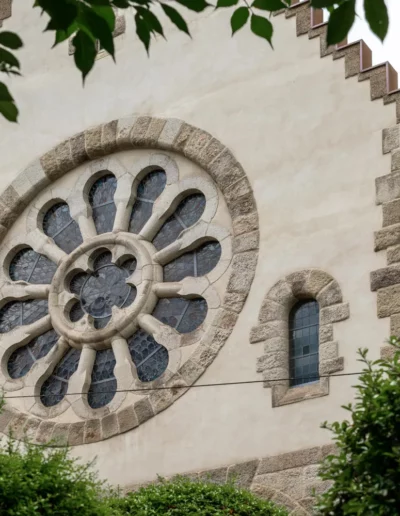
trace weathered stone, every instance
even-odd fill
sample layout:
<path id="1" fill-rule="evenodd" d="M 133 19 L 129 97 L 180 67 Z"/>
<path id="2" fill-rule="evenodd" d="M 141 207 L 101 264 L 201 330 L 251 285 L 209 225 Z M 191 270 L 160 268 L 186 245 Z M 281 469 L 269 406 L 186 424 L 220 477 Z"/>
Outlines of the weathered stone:
<path id="1" fill-rule="evenodd" d="M 214 327 L 208 331 L 212 332 L 210 333 L 211 337 L 211 346 L 217 351 L 219 351 L 222 346 L 223 346 L 230 335 L 233 329 L 233 328 L 226 329 L 216 328 L 218 327 Z"/>
<path id="2" fill-rule="evenodd" d="M 258 230 L 253 232 L 244 234 L 234 237 L 233 244 L 233 252 L 238 253 L 246 251 L 255 250 L 259 248 L 259 234 Z"/>
<path id="3" fill-rule="evenodd" d="M 223 484 L 226 482 L 227 476 L 227 472 L 228 468 L 226 467 L 221 467 L 223 468 L 219 468 L 211 470 L 200 472 L 198 476 L 200 480 L 207 482 L 209 482 L 219 484 Z"/>
<path id="4" fill-rule="evenodd" d="M 284 366 L 280 367 L 275 367 L 267 369 L 262 372 L 262 376 L 264 381 L 264 387 L 267 388 L 273 387 L 273 390 L 275 391 L 276 387 L 283 387 L 282 392 L 278 391 L 280 395 L 285 393 L 287 389 L 288 381 L 287 382 L 288 374 L 288 363 L 286 360 Z M 274 393 L 276 392 L 273 393 L 278 394 L 278 392 Z M 272 406 L 277 406 L 276 404 Z"/>
<path id="5" fill-rule="evenodd" d="M 222 153 L 209 165 L 208 169 L 211 175 L 221 190 L 225 193 L 225 190 L 231 185 L 241 179 L 245 178 L 246 176 L 243 169 L 228 149 L 227 149 Z"/>
<path id="6" fill-rule="evenodd" d="M 10 185 L 5 189 L 1 195 L 1 200 L 3 204 L 7 206 L 10 210 L 14 210 L 19 211 L 26 205 L 23 200 L 16 191 L 12 185 Z"/>
<path id="7" fill-rule="evenodd" d="M 391 201 L 400 197 L 400 173 L 397 172 L 376 178 L 375 182 L 376 184 L 376 200 L 377 204 L 382 204 Z"/>
<path id="8" fill-rule="evenodd" d="M 298 508 L 298 507 L 295 502 L 291 497 L 287 495 L 283 492 L 276 490 L 272 498 L 272 500 L 276 505 L 284 507 L 290 511 L 290 516 L 309 516 L 304 513 L 300 514 L 299 515 Z"/>
<path id="9" fill-rule="evenodd" d="M 306 270 L 297 271 L 288 275 L 285 279 L 291 289 L 293 296 L 297 298 L 302 298 L 307 297 L 310 295 L 306 287 L 310 274 L 310 270 L 306 269 Z"/>
<path id="10" fill-rule="evenodd" d="M 292 291 L 289 284 L 284 280 L 280 280 L 267 292 L 267 298 L 278 303 L 282 305 L 289 310 L 295 301 Z"/>
<path id="11" fill-rule="evenodd" d="M 227 287 L 228 292 L 239 292 L 247 294 L 249 292 L 251 284 L 253 280 L 257 261 L 257 251 L 249 251 L 235 255 L 232 261 L 232 273 Z"/>
<path id="12" fill-rule="evenodd" d="M 258 217 L 257 212 L 253 212 L 253 213 L 235 218 L 233 222 L 233 229 L 236 236 L 244 233 L 249 232 L 256 230 L 259 226 L 258 221 Z"/>
<path id="13" fill-rule="evenodd" d="M 11 17 L 12 11 L 12 0 L 4 0 L 0 2 L 0 27 L 1 25 L 1 20 L 7 19 L 7 18 Z"/>
<path id="14" fill-rule="evenodd" d="M 118 420 L 117 416 L 114 412 L 105 416 L 101 419 L 101 427 L 102 437 L 103 439 L 107 439 L 119 433 Z"/>
<path id="15" fill-rule="evenodd" d="M 10 421 L 8 426 L 5 432 L 7 434 L 11 437 L 18 440 L 24 438 L 24 427 L 28 420 L 28 415 L 21 413 L 17 413 Z"/>
<path id="16" fill-rule="evenodd" d="M 11 185 L 21 200 L 20 208 L 24 206 L 30 202 L 34 197 L 36 193 L 36 188 L 33 187 L 26 174 L 22 172 L 12 181 Z M 1 197 L 4 203 L 3 195 Z"/>
<path id="17" fill-rule="evenodd" d="M 183 148 L 183 152 L 185 156 L 189 159 L 196 161 L 198 157 L 206 146 L 211 142 L 212 136 L 207 132 L 197 128 L 195 128 L 192 132 L 190 137 Z"/>
<path id="18" fill-rule="evenodd" d="M 76 422 L 71 424 L 70 429 L 68 436 L 68 445 L 70 446 L 74 446 L 81 445 L 84 443 L 85 431 L 85 422 Z"/>
<path id="19" fill-rule="evenodd" d="M 82 132 L 77 134 L 70 138 L 71 155 L 75 166 L 85 162 L 89 158 L 86 152 L 85 141 L 85 134 L 86 133 Z"/>
<path id="20" fill-rule="evenodd" d="M 298 499 L 303 498 L 303 488 L 304 490 L 302 479 L 303 467 L 293 467 L 289 469 L 282 468 L 276 472 L 265 474 L 258 474 L 254 482 L 265 484 L 274 489 L 283 492 L 288 496 Z M 275 496 L 273 498 L 275 501 Z"/>
<path id="21" fill-rule="evenodd" d="M 176 138 L 183 124 L 182 120 L 176 119 L 168 119 L 158 139 L 158 147 L 165 149 L 171 149 Z"/>
<path id="22" fill-rule="evenodd" d="M 262 356 L 257 359 L 257 363 L 256 372 L 261 373 L 267 370 L 273 369 L 278 367 L 283 368 L 286 366 L 288 358 L 287 352 L 285 350 L 277 351 Z"/>
<path id="23" fill-rule="evenodd" d="M 316 298 L 319 304 L 320 309 L 326 307 L 336 304 L 341 303 L 343 301 L 340 287 L 337 281 L 333 280 L 326 286 L 317 294 Z"/>
<path id="24" fill-rule="evenodd" d="M 390 316 L 390 335 L 400 337 L 400 314 L 395 314 Z"/>
<path id="25" fill-rule="evenodd" d="M 162 390 L 153 392 L 151 395 L 151 403 L 153 407 L 155 415 L 166 409 L 169 405 L 170 406 L 174 399 L 174 397 L 171 390 L 167 389 Z"/>
<path id="26" fill-rule="evenodd" d="M 100 157 L 104 155 L 104 150 L 102 146 L 102 125 L 95 127 L 85 131 L 85 143 L 86 153 L 90 159 L 94 159 Z"/>
<path id="27" fill-rule="evenodd" d="M 186 384 L 191 385 L 199 378 L 204 371 L 204 367 L 190 359 L 181 367 L 179 372 L 181 376 L 186 383 Z"/>
<path id="28" fill-rule="evenodd" d="M 288 348 L 289 341 L 286 335 L 283 337 L 273 337 L 268 339 L 264 341 L 264 350 L 265 354 L 271 354 L 269 353 L 284 351 L 286 354 L 286 358 L 288 358 L 289 346 Z"/>
<path id="29" fill-rule="evenodd" d="M 30 417 L 32 418 L 28 418 L 28 419 L 24 427 L 24 435 L 25 435 L 27 439 L 32 440 L 35 438 L 38 427 L 39 427 L 40 421 L 39 419 Z"/>
<path id="30" fill-rule="evenodd" d="M 50 180 L 47 176 L 41 164 L 40 160 L 36 160 L 29 165 L 24 171 L 24 173 L 32 185 L 35 192 L 36 193 L 40 192 L 44 187 L 50 184 Z"/>
<path id="31" fill-rule="evenodd" d="M 255 479 L 251 486 L 250 491 L 258 497 L 265 500 L 270 500 L 276 492 L 277 491 L 271 488 L 267 485 L 259 483 L 257 483 L 257 478 L 259 477 L 255 477 Z"/>
<path id="32" fill-rule="evenodd" d="M 334 443 L 330 443 L 322 446 L 321 449 L 322 458 L 324 458 L 330 455 L 336 455 L 337 453 L 337 447 Z"/>
<path id="33" fill-rule="evenodd" d="M 52 150 L 43 155 L 40 160 L 41 165 L 47 177 L 51 180 L 59 177 L 58 163 L 56 155 L 55 149 Z"/>
<path id="34" fill-rule="evenodd" d="M 320 463 L 322 458 L 321 447 L 314 447 L 312 448 L 305 449 L 265 458 L 261 460 L 257 475 L 261 475 L 276 472 L 283 470 Z"/>
<path id="35" fill-rule="evenodd" d="M 387 88 L 387 68 L 386 63 L 384 64 L 375 66 L 365 71 L 359 73 L 358 81 L 361 81 L 369 79 L 370 81 L 370 86 L 371 100 L 375 100 L 383 97 L 388 93 Z"/>
<path id="36" fill-rule="evenodd" d="M 282 320 L 277 320 L 273 321 L 270 321 L 252 328 L 250 335 L 250 343 L 255 343 L 259 342 L 276 337 L 288 337 L 288 325 L 286 321 Z"/>
<path id="37" fill-rule="evenodd" d="M 55 424 L 56 423 L 49 421 L 42 421 L 39 426 L 36 434 L 36 438 L 35 440 L 40 443 L 45 443 L 50 442 Z"/>
<path id="38" fill-rule="evenodd" d="M 382 150 L 384 154 L 388 153 L 397 148 L 400 147 L 400 136 L 399 125 L 397 125 L 389 128 L 383 129 L 382 146 Z"/>
<path id="39" fill-rule="evenodd" d="M 158 140 L 163 129 L 166 123 L 166 119 L 156 118 L 152 118 L 152 119 L 145 135 L 144 142 L 145 145 L 151 148 L 156 147 Z"/>
<path id="40" fill-rule="evenodd" d="M 150 402 L 147 398 L 145 398 L 135 403 L 134 408 L 138 421 L 139 425 L 143 423 L 149 419 L 154 416 L 154 412 Z"/>
<path id="41" fill-rule="evenodd" d="M 143 147 L 146 143 L 146 134 L 152 120 L 152 118 L 148 116 L 141 116 L 136 118 L 130 134 L 131 143 L 133 147 Z"/>
<path id="42" fill-rule="evenodd" d="M 252 482 L 259 463 L 258 459 L 230 466 L 228 469 L 227 478 L 228 481 L 232 481 L 238 486 L 242 488 L 249 488 Z"/>
<path id="43" fill-rule="evenodd" d="M 231 200 L 225 198 L 229 210 L 233 219 L 236 219 L 236 217 L 241 217 L 248 214 L 253 213 L 256 209 L 256 205 L 254 197 L 252 192 L 249 193 Z"/>
<path id="44" fill-rule="evenodd" d="M 265 298 L 260 310 L 259 315 L 259 323 L 265 323 L 271 321 L 278 320 L 282 320 L 287 321 L 288 317 L 288 312 L 287 307 L 268 298 Z"/>
<path id="45" fill-rule="evenodd" d="M 334 340 L 333 339 L 333 327 L 331 324 L 327 324 L 329 325 L 320 326 L 319 331 L 319 342 L 320 344 Z"/>
<path id="46" fill-rule="evenodd" d="M 222 329 L 229 329 L 233 328 L 236 323 L 238 317 L 237 313 L 233 312 L 220 308 L 212 323 L 212 325 Z"/>
<path id="47" fill-rule="evenodd" d="M 117 149 L 117 144 L 116 140 L 118 120 L 114 120 L 102 126 L 102 145 L 105 155 L 115 152 Z"/>
<path id="48" fill-rule="evenodd" d="M 177 135 L 173 143 L 173 145 L 172 149 L 178 152 L 183 152 L 183 150 L 189 139 L 194 130 L 194 129 L 191 125 L 184 123 L 180 126 L 180 127 Z"/>
<path id="49" fill-rule="evenodd" d="M 319 355 L 320 361 L 328 361 L 334 359 L 338 357 L 338 343 L 335 341 L 329 341 L 331 342 L 320 343 L 319 350 Z"/>
<path id="50" fill-rule="evenodd" d="M 225 198 L 228 204 L 234 203 L 236 199 L 245 195 L 252 193 L 252 188 L 248 179 L 245 177 L 228 186 L 225 191 Z"/>
<path id="51" fill-rule="evenodd" d="M 239 293 L 231 293 L 227 292 L 225 296 L 223 303 L 223 307 L 229 310 L 233 311 L 239 314 L 242 310 L 247 297 L 245 294 Z"/>
<path id="52" fill-rule="evenodd" d="M 70 424 L 64 423 L 59 423 L 55 425 L 51 438 L 51 440 L 55 443 L 53 444 L 62 445 L 66 445 L 68 442 L 68 437 L 70 426 Z"/>
<path id="53" fill-rule="evenodd" d="M 120 433 L 126 432 L 138 426 L 138 419 L 134 410 L 133 406 L 130 405 L 124 408 L 117 413 L 118 418 L 118 422 Z"/>
<path id="54" fill-rule="evenodd" d="M 373 291 L 393 285 L 400 283 L 400 266 L 392 265 L 394 266 L 390 266 L 370 272 L 370 280 L 371 290 Z"/>
<path id="55" fill-rule="evenodd" d="M 382 346 L 380 350 L 380 358 L 384 360 L 391 360 L 394 356 L 397 350 L 394 346 L 390 345 L 384 345 L 386 346 Z"/>
<path id="56" fill-rule="evenodd" d="M 389 247 L 387 250 L 387 261 L 388 265 L 396 264 L 400 264 L 400 245 L 396 245 L 398 246 Z"/>
<path id="57" fill-rule="evenodd" d="M 132 145 L 130 135 L 133 127 L 137 118 L 136 116 L 132 116 L 117 120 L 119 121 L 117 123 L 116 140 L 116 144 L 119 150 L 131 149 Z"/>
<path id="58" fill-rule="evenodd" d="M 324 361 L 320 361 L 319 370 L 320 375 L 325 375 L 332 374 L 336 372 L 341 371 L 344 369 L 344 358 L 342 357 L 338 357 L 336 358 Z"/>
<path id="59" fill-rule="evenodd" d="M 196 160 L 203 168 L 207 169 L 210 163 L 225 150 L 225 146 L 218 140 L 214 138 L 212 138 L 203 149 L 199 155 Z"/>
<path id="60" fill-rule="evenodd" d="M 374 233 L 375 244 L 374 247 L 375 251 L 378 251 L 386 249 L 391 246 L 396 245 L 400 243 L 400 224 L 397 224 L 384 228 Z"/>
<path id="61" fill-rule="evenodd" d="M 4 433 L 7 427 L 15 416 L 17 415 L 16 411 L 8 409 L 9 408 L 3 408 L 1 412 L 0 413 L 0 431 Z"/>
<path id="62" fill-rule="evenodd" d="M 84 440 L 85 444 L 101 441 L 101 429 L 100 420 L 98 419 L 91 419 L 93 420 L 88 420 L 86 423 Z"/>
<path id="63" fill-rule="evenodd" d="M 391 168 L 392 172 L 399 171 L 400 167 L 400 149 L 396 149 L 392 151 L 391 156 Z"/>
<path id="64" fill-rule="evenodd" d="M 377 299 L 378 317 L 380 318 L 387 317 L 400 312 L 400 285 L 395 285 L 385 288 L 379 289 L 377 293 Z"/>
<path id="65" fill-rule="evenodd" d="M 62 175 L 70 170 L 75 166 L 74 161 L 72 156 L 70 140 L 66 140 L 54 148 L 58 165 L 58 170 L 56 175 L 52 176 L 52 179 L 56 179 L 57 177 L 61 177 Z"/>
<path id="66" fill-rule="evenodd" d="M 329 306 L 321 309 L 320 314 L 320 322 L 321 326 L 331 323 L 339 322 L 346 319 L 350 316 L 349 303 L 341 303 L 341 304 Z"/>
<path id="67" fill-rule="evenodd" d="M 196 350 L 191 356 L 191 360 L 196 363 L 200 365 L 205 370 L 213 361 L 218 351 L 218 350 L 212 347 L 207 347 L 205 348 L 200 346 Z"/>
<path id="68" fill-rule="evenodd" d="M 308 276 L 305 287 L 310 297 L 316 297 L 319 292 L 332 281 L 332 277 L 325 272 L 319 269 L 311 269 Z"/>
<path id="69" fill-rule="evenodd" d="M 382 204 L 382 208 L 383 220 L 382 226 L 385 227 L 400 223 L 400 199 L 396 199 L 396 200 Z"/>

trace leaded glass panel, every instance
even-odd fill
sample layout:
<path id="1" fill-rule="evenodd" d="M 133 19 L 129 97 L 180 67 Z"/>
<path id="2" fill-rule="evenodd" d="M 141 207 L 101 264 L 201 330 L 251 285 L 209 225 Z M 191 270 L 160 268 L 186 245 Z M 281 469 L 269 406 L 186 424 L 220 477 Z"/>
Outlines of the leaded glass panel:
<path id="1" fill-rule="evenodd" d="M 196 223 L 201 217 L 205 208 L 206 200 L 204 195 L 199 193 L 190 195 L 181 201 L 176 210 L 171 217 L 169 217 L 153 240 L 153 243 L 157 250 L 163 249 L 177 239 L 182 231 Z"/>
<path id="2" fill-rule="evenodd" d="M 169 282 L 177 282 L 188 276 L 198 277 L 203 276 L 212 270 L 218 264 L 221 254 L 221 245 L 217 242 L 208 242 L 191 252 L 185 253 L 164 266 L 164 281 Z"/>
<path id="3" fill-rule="evenodd" d="M 84 312 L 81 307 L 80 302 L 75 302 L 71 308 L 69 315 L 71 322 L 76 322 L 80 320 L 84 316 Z"/>
<path id="4" fill-rule="evenodd" d="M 24 281 L 33 284 L 50 284 L 53 277 L 58 266 L 45 256 L 37 253 L 30 248 L 25 248 L 18 252 L 12 260 L 9 269 L 10 278 L 14 281 Z"/>
<path id="5" fill-rule="evenodd" d="M 53 371 L 52 375 L 43 383 L 40 395 L 43 405 L 49 407 L 58 404 L 66 395 L 68 388 L 68 382 L 73 373 L 77 370 L 81 351 L 73 348 L 67 353 Z"/>
<path id="6" fill-rule="evenodd" d="M 12 379 L 23 377 L 28 373 L 35 361 L 36 361 L 48 354 L 48 353 L 57 342 L 59 337 L 54 330 L 50 330 L 34 339 L 28 344 L 14 351 L 10 357 L 7 366 L 9 375 Z"/>
<path id="7" fill-rule="evenodd" d="M 206 301 L 202 298 L 191 299 L 175 298 L 164 298 L 159 300 L 152 315 L 159 320 L 175 329 L 180 333 L 189 333 L 195 330 L 204 322 L 208 311 Z"/>
<path id="8" fill-rule="evenodd" d="M 319 380 L 319 306 L 317 301 L 313 300 L 305 300 L 296 304 L 289 315 L 289 355 L 290 377 L 290 385 L 295 386 Z"/>
<path id="9" fill-rule="evenodd" d="M 139 183 L 137 191 L 137 197 L 132 210 L 130 222 L 129 231 L 133 233 L 138 234 L 149 219 L 152 213 L 154 203 L 164 189 L 166 184 L 166 173 L 162 170 L 157 170 L 147 174 L 143 180 Z"/>
<path id="10" fill-rule="evenodd" d="M 0 311 L 0 333 L 5 333 L 10 331 L 17 327 L 30 324 L 38 320 L 48 314 L 48 301 L 44 299 L 34 299 L 36 300 L 18 301 L 13 301 L 6 304 Z"/>
<path id="11" fill-rule="evenodd" d="M 128 345 L 131 356 L 137 370 L 138 378 L 143 382 L 147 382 L 152 381 L 158 378 L 164 373 L 168 366 L 169 357 L 167 349 L 163 346 L 157 343 L 151 335 L 142 330 L 138 330 L 128 341 Z"/>
<path id="12" fill-rule="evenodd" d="M 68 254 L 78 247 L 83 242 L 81 233 L 78 225 L 75 220 L 71 217 L 68 204 L 64 203 L 58 203 L 48 210 L 45 215 L 43 221 L 43 229 L 44 233 L 53 239 L 57 246 L 63 250 Z"/>
<path id="13" fill-rule="evenodd" d="M 93 185 L 89 193 L 89 201 L 92 208 L 92 214 L 96 229 L 98 234 L 104 233 L 112 231 L 114 223 L 116 211 L 114 196 L 117 186 L 117 180 L 112 174 L 108 174 L 97 180 Z"/>
<path id="14" fill-rule="evenodd" d="M 107 350 L 97 351 L 95 360 L 92 372 L 90 388 L 88 394 L 88 402 L 90 406 L 95 409 L 107 405 L 113 398 L 117 389 L 117 382 L 114 374 L 114 370 L 116 363 L 112 349 L 105 349 Z"/>

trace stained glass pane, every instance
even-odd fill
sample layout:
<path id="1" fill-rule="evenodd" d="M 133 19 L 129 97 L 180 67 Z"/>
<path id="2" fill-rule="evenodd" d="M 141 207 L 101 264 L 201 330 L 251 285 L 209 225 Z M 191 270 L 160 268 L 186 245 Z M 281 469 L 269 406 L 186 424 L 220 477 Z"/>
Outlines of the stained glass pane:
<path id="1" fill-rule="evenodd" d="M 84 315 L 84 312 L 81 307 L 80 302 L 76 302 L 72 307 L 70 311 L 69 315 L 71 322 L 76 322 L 80 320 Z"/>
<path id="2" fill-rule="evenodd" d="M 93 408 L 99 408 L 108 404 L 113 398 L 117 389 L 117 382 L 114 375 L 114 370 L 116 363 L 112 349 L 105 349 L 107 350 L 97 351 L 92 373 L 90 388 L 88 394 L 88 403 Z"/>
<path id="3" fill-rule="evenodd" d="M 196 250 L 184 254 L 164 266 L 164 281 L 169 282 L 179 281 L 188 276 L 199 277 L 204 275 L 211 271 L 217 264 L 221 255 L 221 245 L 217 242 L 209 242 L 202 245 Z"/>
<path id="4" fill-rule="evenodd" d="M 167 349 L 156 342 L 152 336 L 142 330 L 138 330 L 128 341 L 128 346 L 132 359 L 136 366 L 138 377 L 143 382 L 153 381 L 162 375 L 167 368 L 169 359 Z"/>
<path id="5" fill-rule="evenodd" d="M 68 381 L 74 372 L 77 370 L 81 351 L 76 349 L 70 349 L 66 355 L 62 359 L 49 378 L 43 383 L 40 396 L 44 406 L 53 406 L 59 403 L 64 397 L 68 388 Z"/>
<path id="6" fill-rule="evenodd" d="M 21 325 L 28 325 L 38 320 L 48 314 L 48 304 L 47 300 L 39 299 L 41 300 L 15 301 L 7 303 L 0 311 L 0 333 L 6 333 Z"/>
<path id="7" fill-rule="evenodd" d="M 107 251 L 103 251 L 95 260 L 93 266 L 94 270 L 96 270 L 103 266 L 108 265 L 112 263 L 112 256 L 111 252 Z"/>
<path id="8" fill-rule="evenodd" d="M 130 222 L 129 231 L 133 233 L 138 234 L 144 226 L 147 221 L 150 217 L 152 213 L 154 203 L 164 189 L 166 184 L 166 173 L 162 170 L 157 170 L 147 174 L 143 180 L 139 183 L 137 191 L 137 198 L 132 210 Z"/>
<path id="9" fill-rule="evenodd" d="M 114 201 L 114 196 L 117 186 L 117 179 L 111 174 L 102 177 L 94 183 L 89 193 L 89 201 L 92 207 L 93 218 L 96 228 L 98 234 L 104 233 L 112 231 L 114 223 L 116 211 L 116 207 Z"/>
<path id="10" fill-rule="evenodd" d="M 50 284 L 57 268 L 56 264 L 51 261 L 45 256 L 38 254 L 30 248 L 25 248 L 18 252 L 12 260 L 9 269 L 10 278 L 14 281 L 23 281 L 34 284 Z"/>
<path id="11" fill-rule="evenodd" d="M 173 215 L 166 221 L 154 239 L 153 242 L 157 250 L 163 249 L 177 239 L 182 231 L 196 223 L 204 212 L 206 200 L 204 194 L 192 194 L 181 201 Z"/>
<path id="12" fill-rule="evenodd" d="M 180 333 L 190 333 L 199 327 L 204 321 L 208 311 L 206 301 L 202 298 L 193 299 L 173 298 L 164 298 L 159 300 L 152 315 L 159 320 L 175 329 Z"/>
<path id="13" fill-rule="evenodd" d="M 67 253 L 70 253 L 82 243 L 82 236 L 78 225 L 71 217 L 68 205 L 65 203 L 58 203 L 48 210 L 44 217 L 43 224 L 43 229 L 44 233 L 53 239 L 56 244 L 59 247 Z"/>
<path id="14" fill-rule="evenodd" d="M 319 306 L 316 300 L 306 300 L 296 304 L 292 310 L 289 317 L 289 348 L 290 386 L 300 385 L 319 380 Z"/>
<path id="15" fill-rule="evenodd" d="M 69 288 L 70 292 L 76 294 L 76 295 L 80 295 L 81 290 L 86 280 L 89 276 L 87 273 L 82 272 L 75 275 L 72 279 L 70 283 Z"/>
<path id="16" fill-rule="evenodd" d="M 54 330 L 49 330 L 49 331 L 32 340 L 30 343 L 14 351 L 8 361 L 8 372 L 11 378 L 19 378 L 25 376 L 31 368 L 35 361 L 47 355 L 50 350 L 57 342 L 59 337 Z"/>

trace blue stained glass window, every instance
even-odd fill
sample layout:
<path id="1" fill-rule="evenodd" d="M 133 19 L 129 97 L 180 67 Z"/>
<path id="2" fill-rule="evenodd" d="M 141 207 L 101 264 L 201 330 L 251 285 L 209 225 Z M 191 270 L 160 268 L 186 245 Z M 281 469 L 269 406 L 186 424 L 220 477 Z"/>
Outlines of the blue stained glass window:
<path id="1" fill-rule="evenodd" d="M 117 186 L 117 181 L 114 175 L 108 174 L 95 181 L 89 193 L 89 201 L 92 208 L 93 219 L 98 234 L 109 232 L 113 230 L 116 211 L 116 206 L 114 200 L 114 196 Z"/>
<path id="2" fill-rule="evenodd" d="M 67 253 L 69 254 L 83 242 L 81 233 L 78 225 L 75 220 L 71 217 L 68 204 L 64 203 L 58 203 L 48 210 L 45 215 L 43 221 L 43 230 L 45 234 L 53 239 L 57 246 Z"/>
<path id="3" fill-rule="evenodd" d="M 132 359 L 136 366 L 138 377 L 142 382 L 149 382 L 158 378 L 164 373 L 168 366 L 169 357 L 167 349 L 163 346 L 157 343 L 154 338 L 143 330 L 138 330 L 128 341 L 128 346 Z"/>
<path id="4" fill-rule="evenodd" d="M 137 191 L 137 197 L 132 210 L 129 229 L 129 232 L 138 234 L 150 217 L 152 213 L 154 203 L 164 189 L 166 184 L 166 173 L 162 170 L 155 170 L 146 175 L 143 180 L 139 183 Z"/>
<path id="5" fill-rule="evenodd" d="M 319 380 L 319 306 L 317 301 L 313 300 L 304 300 L 296 304 L 291 311 L 289 317 L 289 354 L 290 386 L 297 386 Z"/>
<path id="6" fill-rule="evenodd" d="M 9 269 L 10 278 L 14 281 L 24 281 L 33 284 L 50 284 L 57 268 L 57 265 L 51 261 L 45 256 L 37 253 L 30 248 L 24 248 L 15 255 L 11 262 Z"/>
<path id="7" fill-rule="evenodd" d="M 48 301 L 43 299 L 33 299 L 35 300 L 21 301 L 13 301 L 6 304 L 0 311 L 0 333 L 6 333 L 20 326 L 31 324 L 48 314 Z"/>
<path id="8" fill-rule="evenodd" d="M 191 299 L 175 298 L 164 298 L 159 300 L 154 310 L 152 315 L 159 320 L 175 329 L 180 333 L 189 333 L 195 330 L 204 322 L 208 311 L 206 301 L 202 298 Z"/>
<path id="9" fill-rule="evenodd" d="M 88 403 L 93 408 L 99 408 L 108 404 L 113 398 L 117 389 L 117 382 L 114 374 L 114 370 L 116 363 L 113 351 L 112 349 L 107 349 L 105 350 L 97 351 L 95 360 L 92 372 L 90 388 L 88 394 Z"/>
<path id="10" fill-rule="evenodd" d="M 41 390 L 40 397 L 43 404 L 48 407 L 58 404 L 66 395 L 68 388 L 68 382 L 73 373 L 77 370 L 79 362 L 81 351 L 76 349 L 72 348 L 66 354 L 54 370 L 52 374 L 43 384 Z"/>
<path id="11" fill-rule="evenodd" d="M 164 281 L 169 282 L 177 282 L 188 276 L 197 277 L 203 276 L 215 268 L 221 256 L 221 245 L 217 242 L 208 242 L 203 244 L 193 251 L 184 254 L 168 263 L 164 267 Z"/>

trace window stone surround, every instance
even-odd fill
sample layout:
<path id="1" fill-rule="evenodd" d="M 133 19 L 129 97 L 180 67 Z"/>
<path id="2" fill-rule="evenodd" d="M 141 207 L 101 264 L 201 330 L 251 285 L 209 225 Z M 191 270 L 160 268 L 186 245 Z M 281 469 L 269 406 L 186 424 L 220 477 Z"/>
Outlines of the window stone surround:
<path id="1" fill-rule="evenodd" d="M 71 203 L 71 215 L 86 231 L 86 238 L 92 235 L 91 215 L 83 201 L 89 187 L 81 188 L 88 177 L 92 184 L 101 170 L 114 159 L 112 153 L 124 150 L 137 149 L 155 150 L 145 166 L 154 168 L 163 164 L 171 188 L 175 193 L 160 200 L 157 210 L 173 211 L 177 201 L 173 199 L 180 189 L 199 189 L 211 200 L 204 213 L 204 226 L 199 225 L 198 239 L 204 235 L 213 236 L 222 244 L 221 261 L 206 280 L 207 284 L 216 282 L 226 268 L 230 266 L 224 297 L 220 300 L 220 292 L 207 298 L 212 314 L 192 336 L 184 335 L 180 346 L 193 344 L 192 338 L 199 342 L 192 355 L 185 354 L 185 360 L 162 384 L 165 389 L 136 397 L 136 402 L 123 406 L 117 394 L 108 407 L 90 409 L 79 400 L 70 400 L 77 415 L 86 419 L 68 423 L 59 423 L 53 419 L 67 408 L 62 400 L 57 409 L 44 410 L 35 405 L 35 398 L 31 399 L 23 413 L 8 403 L 0 418 L 0 430 L 7 434 L 12 429 L 16 438 L 26 435 L 40 443 L 56 440 L 74 445 L 95 442 L 132 429 L 166 408 L 175 401 L 197 380 L 212 361 L 229 336 L 243 307 L 253 279 L 258 255 L 258 218 L 252 190 L 244 171 L 229 150 L 208 133 L 177 119 L 163 119 L 144 116 L 134 116 L 92 128 L 65 141 L 26 168 L 0 196 L 0 239 L 3 243 L 3 254 L 17 248 L 17 243 L 8 242 L 7 233 L 18 217 L 36 197 L 41 200 L 31 205 L 27 228 L 32 237 L 29 243 L 37 250 L 47 242 L 36 242 L 37 229 L 46 203 L 59 198 Z M 196 178 L 188 178 L 178 182 L 174 161 L 161 151 L 173 151 L 193 161 L 209 174 L 222 194 L 231 218 L 233 234 L 221 233 L 222 229 L 213 221 L 215 190 L 210 180 L 202 183 Z M 57 192 L 57 186 L 51 188 L 51 193 L 40 197 L 42 190 L 50 191 L 49 185 L 87 160 L 90 171 L 80 179 L 81 197 L 74 203 L 72 199 L 64 199 L 61 192 Z M 28 341 L 50 324 L 48 316 L 32 325 L 15 330 L 24 333 L 17 338 Z M 115 201 L 117 206 L 116 229 L 125 222 L 127 207 L 135 201 L 119 195 L 117 187 Z M 51 353 L 62 355 L 67 345 L 65 338 L 61 338 L 58 344 L 42 362 L 35 375 L 44 375 Z M 85 388 L 89 380 L 79 366 L 76 376 L 79 386 L 74 384 L 75 392 Z M 194 238 L 184 231 L 177 251 L 190 247 Z M 21 286 L 20 299 L 37 293 L 38 286 Z M 82 363 L 93 363 L 94 351 L 86 348 Z M 180 293 L 194 288 L 189 281 L 179 283 Z M 19 378 L 13 386 L 4 385 L 10 391 L 21 388 Z M 115 167 L 108 166 L 118 179 L 119 173 Z M 47 297 L 49 291 L 47 286 L 40 294 Z M 11 288 L 4 284 L 2 290 L 7 288 L 11 297 Z M 160 385 L 156 380 L 148 388 Z M 202 297 L 207 287 L 200 287 Z M 158 254 L 169 252 L 167 247 Z M 57 263 L 62 257 L 53 256 Z M 117 389 L 128 388 L 119 384 Z M 82 216 L 86 221 L 86 226 L 82 222 Z M 31 414 L 25 413 L 28 407 Z"/>
<path id="2" fill-rule="evenodd" d="M 257 360 L 257 372 L 262 373 L 265 387 L 272 389 L 272 406 L 276 407 L 322 396 L 329 395 L 329 377 L 324 375 L 329 375 L 344 369 L 344 358 L 339 356 L 338 342 L 334 340 L 334 324 L 347 319 L 350 314 L 348 303 L 344 303 L 339 283 L 325 272 L 319 269 L 306 269 L 291 273 L 273 285 L 264 298 L 259 314 L 258 325 L 252 328 L 250 335 L 250 344 L 264 343 L 264 354 Z M 289 313 L 293 306 L 300 300 L 309 298 L 317 299 L 320 311 L 319 336 L 319 374 L 324 376 L 316 382 L 293 387 L 289 387 Z"/>

